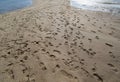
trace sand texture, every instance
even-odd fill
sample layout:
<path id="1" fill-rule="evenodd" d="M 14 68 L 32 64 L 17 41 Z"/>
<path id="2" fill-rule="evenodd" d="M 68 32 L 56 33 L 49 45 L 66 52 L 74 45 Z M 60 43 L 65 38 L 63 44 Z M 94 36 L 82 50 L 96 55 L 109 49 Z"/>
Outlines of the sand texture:
<path id="1" fill-rule="evenodd" d="M 8 13 L 0 16 L 0 82 L 120 82 L 120 17 L 113 16 L 109 13 L 95 12 L 78 9 L 71 7 L 69 1 L 65 0 L 36 0 L 34 5 L 28 8 Z"/>

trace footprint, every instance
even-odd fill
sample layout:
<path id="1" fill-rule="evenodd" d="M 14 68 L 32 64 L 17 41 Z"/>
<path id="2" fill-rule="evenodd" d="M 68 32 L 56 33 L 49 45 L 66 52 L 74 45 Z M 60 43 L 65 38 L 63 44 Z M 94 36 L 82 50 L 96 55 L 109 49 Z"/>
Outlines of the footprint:
<path id="1" fill-rule="evenodd" d="M 116 68 L 115 67 L 113 64 L 109 63 L 107 65 L 111 67 L 111 70 L 115 71 L 113 72 L 118 72 L 118 69 Z"/>
<path id="2" fill-rule="evenodd" d="M 25 69 L 22 69 L 23 74 L 29 69 L 26 67 L 23 68 Z"/>
<path id="3" fill-rule="evenodd" d="M 53 52 L 55 52 L 59 54 L 60 54 L 62 53 L 58 50 L 53 50 Z"/>
<path id="4" fill-rule="evenodd" d="M 15 63 L 10 63 L 6 66 L 11 66 Z"/>
<path id="5" fill-rule="evenodd" d="M 61 73 L 69 78 L 73 78 L 73 75 L 64 70 L 61 70 Z"/>
<path id="6" fill-rule="evenodd" d="M 5 58 L 6 60 L 7 56 L 8 55 L 2 55 L 1 57 L 0 55 L 1 58 Z"/>
<path id="7" fill-rule="evenodd" d="M 94 38 L 99 39 L 99 37 L 97 36 Z"/>
<path id="8" fill-rule="evenodd" d="M 24 56 L 23 59 L 26 60 L 28 59 L 28 56 Z"/>
<path id="9" fill-rule="evenodd" d="M 46 52 L 46 50 L 44 49 L 40 49 L 44 52 Z"/>
<path id="10" fill-rule="evenodd" d="M 42 63 L 41 61 L 39 64 L 40 67 L 44 65 L 43 61 Z"/>
<path id="11" fill-rule="evenodd" d="M 81 66 L 81 70 L 86 74 L 84 75 L 89 76 L 90 74 L 87 70 L 82 67 Z"/>
<path id="12" fill-rule="evenodd" d="M 113 47 L 113 45 L 108 43 L 104 43 L 108 46 L 111 47 Z"/>
<path id="13" fill-rule="evenodd" d="M 113 55 L 110 55 L 110 57 L 115 58 L 117 58 Z"/>
<path id="14" fill-rule="evenodd" d="M 83 81 L 79 81 L 78 77 L 74 76 L 72 73 L 68 73 L 66 70 L 62 69 L 63 70 L 59 70 L 54 73 L 54 75 L 52 75 L 48 73 L 47 76 L 44 77 L 47 78 L 47 81 L 44 82 L 81 82 Z"/>
<path id="15" fill-rule="evenodd" d="M 53 45 L 50 41 L 49 44 L 50 46 L 54 46 Z"/>
<path id="16" fill-rule="evenodd" d="M 108 52 L 110 55 L 110 57 L 115 58 L 117 58 L 112 54 L 114 53 L 110 51 Z"/>
<path id="17" fill-rule="evenodd" d="M 96 70 L 96 68 L 92 68 L 92 71 L 95 72 Z"/>
<path id="18" fill-rule="evenodd" d="M 54 55 L 50 55 L 51 58 L 56 58 L 56 56 Z"/>
<path id="19" fill-rule="evenodd" d="M 39 65 L 43 71 L 47 70 L 47 68 L 43 62 L 40 62 Z"/>
<path id="20" fill-rule="evenodd" d="M 92 40 L 92 39 L 88 38 L 88 39 L 91 44 Z"/>
<path id="21" fill-rule="evenodd" d="M 43 67 L 42 68 L 43 71 L 47 70 L 47 67 L 45 66 Z"/>
<path id="22" fill-rule="evenodd" d="M 111 67 L 115 67 L 113 64 L 109 63 L 107 65 Z"/>
<path id="23" fill-rule="evenodd" d="M 12 78 L 10 79 L 15 79 L 15 77 L 14 73 L 12 69 L 6 69 L 5 72 L 9 74 L 8 75 Z"/>
<path id="24" fill-rule="evenodd" d="M 60 65 L 58 64 L 57 63 L 56 68 L 60 68 Z"/>
<path id="25" fill-rule="evenodd" d="M 35 82 L 35 79 L 32 77 L 36 74 L 33 73 L 31 74 L 26 75 L 27 80 L 25 81 L 28 82 Z"/>
<path id="26" fill-rule="evenodd" d="M 102 82 L 103 82 L 103 80 L 101 76 L 96 73 L 92 74 L 96 77 L 97 77 L 98 80 Z"/>
<path id="27" fill-rule="evenodd" d="M 91 31 L 91 32 L 96 33 L 96 31 L 92 30 Z"/>

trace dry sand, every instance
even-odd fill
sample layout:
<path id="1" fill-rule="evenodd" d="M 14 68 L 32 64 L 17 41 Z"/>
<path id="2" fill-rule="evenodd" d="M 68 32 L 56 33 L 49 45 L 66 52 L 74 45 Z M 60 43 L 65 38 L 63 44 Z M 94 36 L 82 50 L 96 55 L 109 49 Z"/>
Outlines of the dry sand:
<path id="1" fill-rule="evenodd" d="M 65 0 L 36 0 L 34 5 L 28 8 L 23 9 L 8 13 L 0 16 L 0 82 L 120 82 L 120 17 L 113 16 L 109 13 L 95 12 L 83 10 L 78 9 L 71 7 L 69 1 Z"/>

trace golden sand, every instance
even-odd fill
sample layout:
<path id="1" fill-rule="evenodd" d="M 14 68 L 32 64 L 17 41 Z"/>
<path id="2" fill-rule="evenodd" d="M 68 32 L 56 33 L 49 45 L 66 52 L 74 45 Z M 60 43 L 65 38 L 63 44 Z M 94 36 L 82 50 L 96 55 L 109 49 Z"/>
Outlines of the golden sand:
<path id="1" fill-rule="evenodd" d="M 36 0 L 33 6 L 20 10 L 19 10 L 2 15 L 0 15 L 0 82 L 120 82 L 120 17 L 113 16 L 109 13 L 95 12 L 84 10 L 79 9 L 71 7 L 69 1 L 65 0 Z"/>

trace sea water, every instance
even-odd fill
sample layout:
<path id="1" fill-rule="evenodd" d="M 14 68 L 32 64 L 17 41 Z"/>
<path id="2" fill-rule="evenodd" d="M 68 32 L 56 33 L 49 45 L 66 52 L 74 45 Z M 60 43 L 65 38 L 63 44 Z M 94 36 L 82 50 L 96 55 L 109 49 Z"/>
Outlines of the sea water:
<path id="1" fill-rule="evenodd" d="M 32 0 L 0 0 L 0 13 L 4 13 L 8 12 L 19 9 L 29 6 L 32 4 Z"/>
<path id="2" fill-rule="evenodd" d="M 114 14 L 115 13 L 120 14 L 120 0 L 71 0 L 71 5 L 78 8 L 92 10 L 97 11 L 110 12 Z"/>

